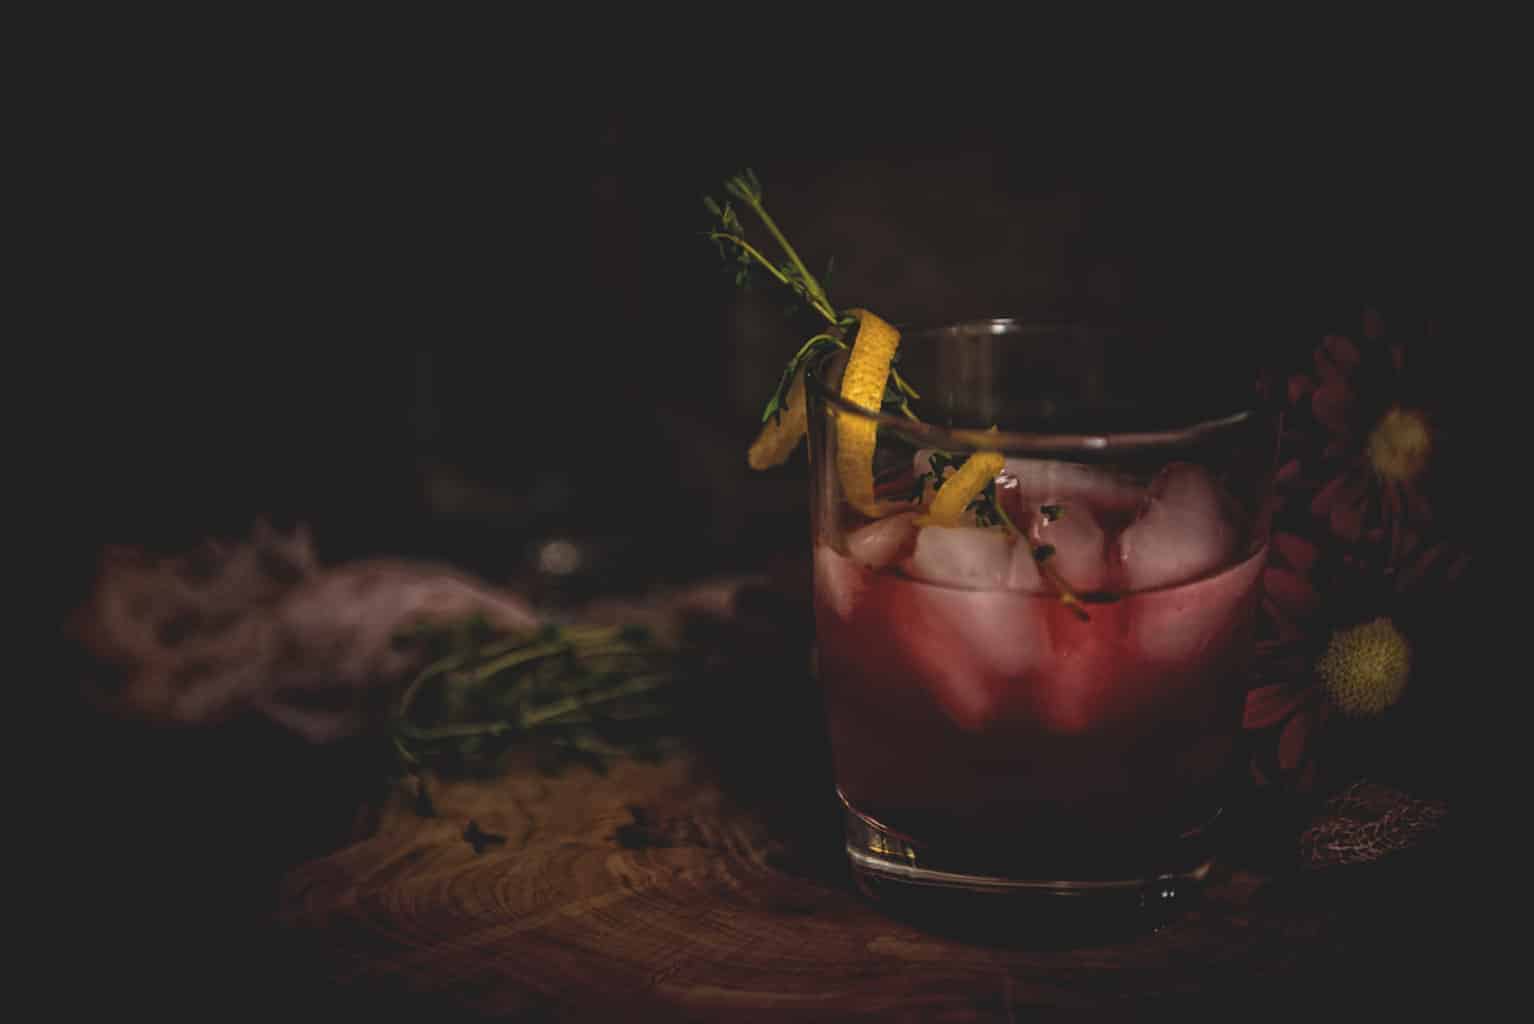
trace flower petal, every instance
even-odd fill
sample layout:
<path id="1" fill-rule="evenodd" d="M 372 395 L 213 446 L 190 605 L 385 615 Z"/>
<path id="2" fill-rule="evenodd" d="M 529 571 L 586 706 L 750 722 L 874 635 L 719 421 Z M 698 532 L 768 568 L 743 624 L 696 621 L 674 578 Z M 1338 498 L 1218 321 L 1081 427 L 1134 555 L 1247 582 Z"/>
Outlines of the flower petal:
<path id="1" fill-rule="evenodd" d="M 1340 475 L 1328 482 L 1312 499 L 1311 508 L 1312 514 L 1319 517 L 1328 516 L 1332 507 L 1343 495 L 1346 483 L 1346 475 Z"/>
<path id="2" fill-rule="evenodd" d="M 1278 761 L 1281 769 L 1287 774 L 1293 774 L 1300 765 L 1312 728 L 1311 715 L 1303 711 L 1294 715 L 1285 726 L 1280 735 L 1278 746 Z"/>
<path id="3" fill-rule="evenodd" d="M 1318 493 L 1312 503 L 1312 513 L 1318 517 L 1327 519 L 1335 536 L 1355 543 L 1361 534 L 1368 503 L 1368 481 L 1363 475 L 1349 472 L 1340 475 Z"/>
<path id="4" fill-rule="evenodd" d="M 1276 532 L 1272 535 L 1271 543 L 1279 555 L 1300 574 L 1306 574 L 1312 569 L 1318 556 L 1318 548 L 1314 543 L 1296 534 L 1285 532 Z"/>
<path id="5" fill-rule="evenodd" d="M 1280 614 L 1280 619 L 1303 620 L 1312 615 L 1320 604 L 1320 596 L 1311 584 L 1299 574 L 1282 569 L 1270 568 L 1262 574 L 1263 594 Z"/>
<path id="6" fill-rule="evenodd" d="M 1308 792 L 1315 788 L 1319 769 L 1316 759 L 1312 756 L 1308 756 L 1303 761 L 1298 774 L 1294 781 L 1294 785 L 1297 790 L 1303 792 Z"/>
<path id="7" fill-rule="evenodd" d="M 1311 406 L 1316 418 L 1333 434 L 1345 434 L 1349 432 L 1347 414 L 1353 403 L 1352 391 L 1347 382 L 1339 377 L 1322 384 L 1312 395 Z"/>
<path id="8" fill-rule="evenodd" d="M 1354 543 L 1360 538 L 1365 511 L 1362 503 L 1338 501 L 1332 507 L 1329 519 L 1333 532 L 1340 538 Z"/>
<path id="9" fill-rule="evenodd" d="M 1289 687 L 1279 684 L 1270 684 L 1253 689 L 1247 693 L 1243 724 L 1245 729 L 1262 729 L 1277 724 L 1298 708 L 1301 702 L 1301 695 Z"/>
<path id="10" fill-rule="evenodd" d="M 1275 602 L 1265 596 L 1261 608 L 1262 613 L 1261 624 L 1264 630 L 1262 637 L 1271 637 L 1271 642 L 1283 646 L 1292 646 L 1304 638 L 1304 632 L 1289 614 L 1287 609 L 1279 608 Z"/>
<path id="11" fill-rule="evenodd" d="M 1361 360 L 1361 354 L 1356 344 L 1347 336 L 1329 335 L 1324 337 L 1320 347 L 1316 351 L 1316 363 L 1318 371 L 1326 378 L 1344 376 L 1357 366 Z"/>

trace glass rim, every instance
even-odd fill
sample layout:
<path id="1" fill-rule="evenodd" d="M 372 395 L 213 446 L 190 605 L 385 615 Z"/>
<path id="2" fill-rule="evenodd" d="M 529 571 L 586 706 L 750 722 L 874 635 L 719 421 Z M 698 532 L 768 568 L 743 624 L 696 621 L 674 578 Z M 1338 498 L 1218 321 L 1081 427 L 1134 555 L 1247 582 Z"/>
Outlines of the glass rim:
<path id="1" fill-rule="evenodd" d="M 905 435 L 929 447 L 945 449 L 991 449 L 1012 452 L 1071 452 L 1098 453 L 1185 446 L 1249 421 L 1257 411 L 1252 406 L 1223 416 L 1201 419 L 1182 426 L 1159 430 L 1108 432 L 1043 432 L 937 426 L 886 412 L 870 410 L 850 402 L 820 380 L 819 369 L 833 360 L 825 358 L 812 361 L 805 369 L 806 391 L 844 415 L 849 415 Z M 1020 328 L 1076 328 L 1110 330 L 1115 325 L 1068 319 L 1022 319 L 1003 316 L 897 327 L 904 337 L 929 336 L 983 327 L 998 335 Z"/>

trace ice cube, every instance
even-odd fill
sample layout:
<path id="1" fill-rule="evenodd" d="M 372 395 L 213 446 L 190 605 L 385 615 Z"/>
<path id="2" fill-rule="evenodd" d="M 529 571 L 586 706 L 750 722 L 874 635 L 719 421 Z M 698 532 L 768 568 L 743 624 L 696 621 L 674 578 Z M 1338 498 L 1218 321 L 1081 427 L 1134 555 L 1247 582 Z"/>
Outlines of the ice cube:
<path id="1" fill-rule="evenodd" d="M 1078 500 L 1063 508 L 1059 515 L 1052 519 L 1041 515 L 1037 519 L 1033 535 L 1039 545 L 1048 545 L 1054 551 L 1048 557 L 1050 563 L 1073 589 L 1079 592 L 1103 589 L 1108 585 L 1109 569 L 1106 534 L 1098 522 L 1091 504 Z"/>
<path id="2" fill-rule="evenodd" d="M 1042 670 L 1049 658 L 1049 637 L 1034 598 L 1022 594 L 929 588 L 906 583 L 891 608 L 893 621 L 889 636 L 904 664 L 950 719 L 961 728 L 977 732 L 1024 705 L 1029 691 L 1023 679 Z"/>
<path id="3" fill-rule="evenodd" d="M 961 467 L 968 456 L 960 455 L 942 469 L 941 474 L 935 472 L 930 459 L 937 451 L 933 449 L 919 449 L 913 457 L 913 467 L 918 478 L 922 478 L 922 488 L 918 501 L 922 507 L 930 506 L 938 490 L 938 485 L 950 478 Z M 957 525 L 974 526 L 982 525 L 972 509 L 966 508 L 958 514 Z"/>
<path id="4" fill-rule="evenodd" d="M 870 568 L 879 569 L 888 566 L 909 553 L 915 539 L 916 529 L 914 512 L 907 512 L 883 518 L 858 529 L 849 534 L 846 539 L 848 555 L 855 561 Z"/>
<path id="5" fill-rule="evenodd" d="M 999 589 L 1005 587 L 1012 568 L 1011 540 L 1001 529 L 967 526 L 946 526 L 928 525 L 917 530 L 914 551 L 901 565 L 910 576 L 923 581 L 953 587 L 978 590 Z"/>
<path id="6" fill-rule="evenodd" d="M 1045 591 L 1047 587 L 1041 576 L 1031 546 L 1024 541 L 1020 540 L 1013 545 L 1012 558 L 1006 583 L 1007 589 L 1037 593 Z"/>
<path id="7" fill-rule="evenodd" d="M 821 601 L 833 614 L 844 620 L 849 619 L 869 584 L 867 571 L 883 569 L 909 553 L 913 548 L 916 529 L 913 513 L 901 513 L 868 524 L 848 534 L 846 540 L 848 555 L 844 557 L 827 544 L 817 545 L 814 556 L 815 588 Z"/>
<path id="8" fill-rule="evenodd" d="M 1017 479 L 1018 491 L 1035 514 L 1040 504 L 1059 504 L 1068 506 L 1074 502 L 1088 502 L 1102 510 L 1132 508 L 1140 500 L 1142 492 L 1135 485 L 1108 471 L 1085 465 L 1055 460 L 1013 458 L 1006 461 L 1004 473 Z"/>
<path id="9" fill-rule="evenodd" d="M 1204 468 L 1190 463 L 1173 463 L 1164 468 L 1151 483 L 1138 518 L 1120 534 L 1118 545 L 1125 584 L 1134 591 L 1188 581 L 1210 573 L 1232 559 L 1238 535 L 1230 499 Z"/>
<path id="10" fill-rule="evenodd" d="M 1178 664 L 1181 674 L 1192 680 L 1199 678 L 1201 663 L 1218 655 L 1237 637 L 1235 630 L 1250 622 L 1257 583 L 1266 559 L 1260 554 L 1225 571 L 1190 584 L 1132 598 L 1131 628 L 1135 650 L 1142 656 L 1153 661 Z"/>
<path id="11" fill-rule="evenodd" d="M 813 560 L 814 586 L 817 602 L 834 616 L 844 622 L 849 621 L 869 586 L 867 571 L 852 560 L 841 555 L 828 545 L 822 544 L 816 546 Z"/>

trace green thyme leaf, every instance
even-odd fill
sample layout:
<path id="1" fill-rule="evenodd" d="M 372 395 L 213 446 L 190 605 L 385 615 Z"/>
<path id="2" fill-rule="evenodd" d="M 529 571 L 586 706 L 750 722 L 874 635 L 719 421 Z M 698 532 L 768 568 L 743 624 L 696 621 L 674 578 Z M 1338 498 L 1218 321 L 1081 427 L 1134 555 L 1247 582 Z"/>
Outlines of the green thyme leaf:
<path id="1" fill-rule="evenodd" d="M 749 168 L 725 181 L 724 190 L 729 198 L 752 212 L 781 252 L 781 259 L 772 259 L 746 237 L 745 227 L 731 202 L 705 196 L 702 203 L 712 219 L 712 227 L 705 235 L 719 247 L 722 256 L 735 267 L 735 284 L 741 288 L 750 288 L 755 278 L 765 273 L 789 293 L 792 301 L 785 312 L 792 315 L 806 308 L 824 320 L 831 328 L 829 335 L 818 335 L 808 341 L 780 375 L 778 384 L 764 407 L 762 423 L 782 413 L 787 392 L 802 362 L 825 349 L 815 341 L 824 336 L 844 348 L 848 343 L 843 336 L 857 321 L 839 310 L 830 301 L 825 287 L 835 263 L 829 258 L 823 279 L 816 279 L 765 207 L 763 187 L 755 172 Z M 898 353 L 892 362 L 886 392 L 887 403 L 890 390 L 901 397 L 887 405 L 887 410 L 920 421 L 909 402 L 921 396 L 898 371 Z"/>
<path id="2" fill-rule="evenodd" d="M 481 622 L 463 622 L 408 632 L 402 639 L 438 656 L 402 691 L 391 720 L 391 742 L 400 765 L 417 780 L 418 811 L 432 814 L 424 779 L 424 770 L 463 775 L 494 775 L 513 750 L 523 748 L 556 752 L 566 761 L 572 750 L 582 763 L 640 748 L 650 751 L 676 727 L 673 696 L 691 671 L 682 654 L 662 647 L 643 628 L 548 625 L 525 633 L 497 633 Z"/>
<path id="3" fill-rule="evenodd" d="M 791 388 L 793 379 L 803 364 L 834 348 L 846 348 L 845 343 L 830 334 L 822 333 L 813 336 L 804 343 L 785 367 L 778 384 L 763 411 L 761 421 L 765 422 L 788 408 L 787 395 Z"/>

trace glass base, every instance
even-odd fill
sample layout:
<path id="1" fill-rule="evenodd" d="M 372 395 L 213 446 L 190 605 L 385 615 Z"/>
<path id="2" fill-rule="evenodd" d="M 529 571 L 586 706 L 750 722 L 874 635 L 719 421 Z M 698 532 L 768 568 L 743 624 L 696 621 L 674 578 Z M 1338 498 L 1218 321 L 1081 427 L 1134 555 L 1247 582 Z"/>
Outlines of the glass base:
<path id="1" fill-rule="evenodd" d="M 846 850 L 853 879 L 860 892 L 882 910 L 925 928 L 954 933 L 961 938 L 1032 946 L 1069 946 L 1109 942 L 1156 930 L 1188 910 L 1200 897 L 1216 863 L 1206 841 L 1214 820 L 1178 840 L 1177 855 L 1136 877 L 1076 879 L 1048 877 L 1020 877 L 964 869 L 962 858 L 905 837 L 855 809 L 838 790 L 844 811 Z"/>

